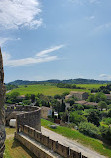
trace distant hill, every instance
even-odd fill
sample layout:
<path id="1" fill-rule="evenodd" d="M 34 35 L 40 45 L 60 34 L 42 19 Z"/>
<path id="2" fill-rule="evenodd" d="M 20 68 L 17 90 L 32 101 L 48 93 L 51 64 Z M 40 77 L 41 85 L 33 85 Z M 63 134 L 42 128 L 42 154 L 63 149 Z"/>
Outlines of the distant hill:
<path id="1" fill-rule="evenodd" d="M 91 79 L 87 79 L 77 78 L 79 79 L 75 79 L 63 80 L 55 80 L 57 79 L 42 81 L 35 81 L 21 80 L 16 80 L 12 82 L 7 83 L 13 85 L 24 85 L 37 84 L 52 83 L 56 84 L 59 83 L 75 84 L 103 84 L 108 83 L 106 84 L 111 83 L 111 81 L 97 80 Z"/>

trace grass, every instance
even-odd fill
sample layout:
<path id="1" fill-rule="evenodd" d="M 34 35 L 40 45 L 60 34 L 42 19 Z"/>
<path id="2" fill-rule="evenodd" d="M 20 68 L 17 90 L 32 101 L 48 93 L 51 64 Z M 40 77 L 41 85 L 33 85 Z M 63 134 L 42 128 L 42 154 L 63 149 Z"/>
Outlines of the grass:
<path id="1" fill-rule="evenodd" d="M 106 86 L 108 84 L 78 84 L 76 85 L 87 89 L 98 88 L 101 86 Z"/>
<path id="2" fill-rule="evenodd" d="M 41 122 L 42 126 L 43 126 L 51 130 L 64 136 L 71 139 L 75 140 L 80 143 L 92 149 L 93 150 L 94 150 L 99 153 L 110 158 L 111 158 L 111 146 L 109 146 L 100 141 L 100 140 L 89 137 L 84 135 L 78 131 L 77 130 L 73 130 L 67 127 L 59 126 L 55 129 L 50 128 L 49 125 L 53 124 L 52 122 L 42 119 L 41 118 Z"/>
<path id="3" fill-rule="evenodd" d="M 12 90 L 9 94 L 13 92 L 19 92 L 21 96 L 22 95 L 31 94 L 35 94 L 35 95 L 39 93 L 43 93 L 45 95 L 53 96 L 57 94 L 61 94 L 60 95 L 65 92 L 76 91 L 81 91 L 90 92 L 89 88 L 90 89 L 95 88 L 99 88 L 99 87 L 103 85 L 101 84 L 77 84 L 77 86 L 83 87 L 87 89 L 75 89 L 63 88 L 59 88 L 53 85 L 45 84 L 37 84 L 35 85 L 27 85 L 27 87 L 25 86 L 19 86 L 19 88 L 15 89 Z"/>
<path id="4" fill-rule="evenodd" d="M 81 89 L 75 89 L 63 88 L 59 88 L 55 86 L 51 85 L 48 85 L 38 84 L 36 85 L 28 85 L 27 87 L 23 86 L 19 86 L 19 88 L 15 89 L 14 89 L 9 93 L 8 94 L 12 93 L 13 92 L 19 92 L 21 96 L 22 95 L 31 94 L 35 94 L 35 95 L 39 93 L 41 93 L 45 95 L 53 96 L 57 94 L 61 94 L 60 95 L 65 92 L 76 91 L 83 91 L 90 92 L 90 91 L 86 89 L 87 90 Z"/>
<path id="5" fill-rule="evenodd" d="M 26 147 L 22 145 L 19 141 L 15 140 L 14 139 L 12 135 L 14 134 L 15 130 L 14 128 L 6 128 L 7 140 L 6 138 L 5 145 L 5 149 L 4 158 L 17 158 L 15 157 L 20 158 L 33 158 L 31 157 L 35 158 L 37 157 L 33 155 Z"/>

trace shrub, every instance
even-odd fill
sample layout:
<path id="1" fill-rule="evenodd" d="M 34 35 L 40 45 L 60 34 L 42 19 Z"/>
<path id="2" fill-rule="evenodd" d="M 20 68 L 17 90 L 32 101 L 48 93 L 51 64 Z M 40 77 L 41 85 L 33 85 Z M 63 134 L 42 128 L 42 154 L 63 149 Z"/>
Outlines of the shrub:
<path id="1" fill-rule="evenodd" d="M 92 137 L 97 137 L 99 134 L 99 128 L 94 125 L 94 124 L 86 122 L 81 122 L 79 125 L 79 131 L 84 134 Z"/>
<path id="2" fill-rule="evenodd" d="M 111 144 L 111 128 L 109 127 L 107 127 L 101 126 L 100 129 L 101 136 L 105 139 Z"/>
<path id="3" fill-rule="evenodd" d="M 70 122 L 75 123 L 77 125 L 82 121 L 86 121 L 87 120 L 83 115 L 79 115 L 78 112 L 74 111 L 76 112 L 71 112 L 70 115 Z"/>
<path id="4" fill-rule="evenodd" d="M 84 107 L 80 104 L 74 104 L 73 106 L 75 110 L 84 110 Z"/>
<path id="5" fill-rule="evenodd" d="M 108 117 L 111 117 L 111 108 L 108 112 Z"/>
<path id="6" fill-rule="evenodd" d="M 111 123 L 111 118 L 109 116 L 108 118 L 104 118 L 102 121 L 107 125 L 110 125 Z"/>

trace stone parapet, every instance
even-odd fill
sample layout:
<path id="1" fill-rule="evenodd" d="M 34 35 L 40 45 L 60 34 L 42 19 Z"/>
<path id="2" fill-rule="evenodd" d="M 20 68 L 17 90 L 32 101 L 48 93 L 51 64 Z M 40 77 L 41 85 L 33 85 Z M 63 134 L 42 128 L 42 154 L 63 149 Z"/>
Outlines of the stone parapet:
<path id="1" fill-rule="evenodd" d="M 58 154 L 64 158 L 88 158 L 80 153 L 81 152 L 75 151 L 64 145 L 59 143 L 58 141 L 53 140 L 48 137 L 44 135 L 39 131 L 26 125 L 22 126 L 20 128 L 20 133 L 23 133 L 29 137 L 34 139 L 36 141 L 47 147 Z M 19 133 L 18 134 L 19 136 Z"/>

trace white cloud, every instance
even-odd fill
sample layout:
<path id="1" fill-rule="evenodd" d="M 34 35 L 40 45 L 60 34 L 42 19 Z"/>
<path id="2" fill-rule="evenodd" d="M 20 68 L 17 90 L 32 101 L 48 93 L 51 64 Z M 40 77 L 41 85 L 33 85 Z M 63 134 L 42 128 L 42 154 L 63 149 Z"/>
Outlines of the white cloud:
<path id="1" fill-rule="evenodd" d="M 37 63 L 40 63 L 53 61 L 58 59 L 58 57 L 56 56 L 50 56 L 47 54 L 60 49 L 65 45 L 58 45 L 60 46 L 56 46 L 49 49 L 44 50 L 38 53 L 33 57 L 21 59 L 17 59 L 15 60 L 11 59 L 11 55 L 7 53 L 3 52 L 4 66 L 12 66 L 14 67 L 19 66 L 24 66 Z"/>
<path id="2" fill-rule="evenodd" d="M 15 38 L 5 37 L 0 37 L 0 47 L 4 45 L 5 44 L 7 43 L 5 42 L 12 41 L 18 41 L 22 39 L 20 38 L 19 37 L 14 39 Z"/>
<path id="3" fill-rule="evenodd" d="M 104 74 L 100 74 L 99 77 L 103 79 L 110 80 L 111 80 L 111 75 Z"/>
<path id="4" fill-rule="evenodd" d="M 103 24 L 102 24 L 96 27 L 94 31 L 96 32 L 101 31 L 108 29 L 111 29 L 111 22 Z"/>
<path id="5" fill-rule="evenodd" d="M 49 49 L 47 49 L 36 54 L 36 56 L 40 57 L 44 57 L 45 56 L 49 53 L 53 52 L 60 49 L 61 48 L 65 46 L 63 45 L 58 45 L 60 46 L 56 46 Z"/>
<path id="6" fill-rule="evenodd" d="M 0 0 L 0 28 L 7 29 L 19 29 L 17 28 L 27 26 L 31 28 L 35 28 L 39 27 L 42 23 L 42 19 L 37 19 L 36 16 L 38 16 L 41 11 L 39 2 L 37 1 L 39 0 Z"/>

